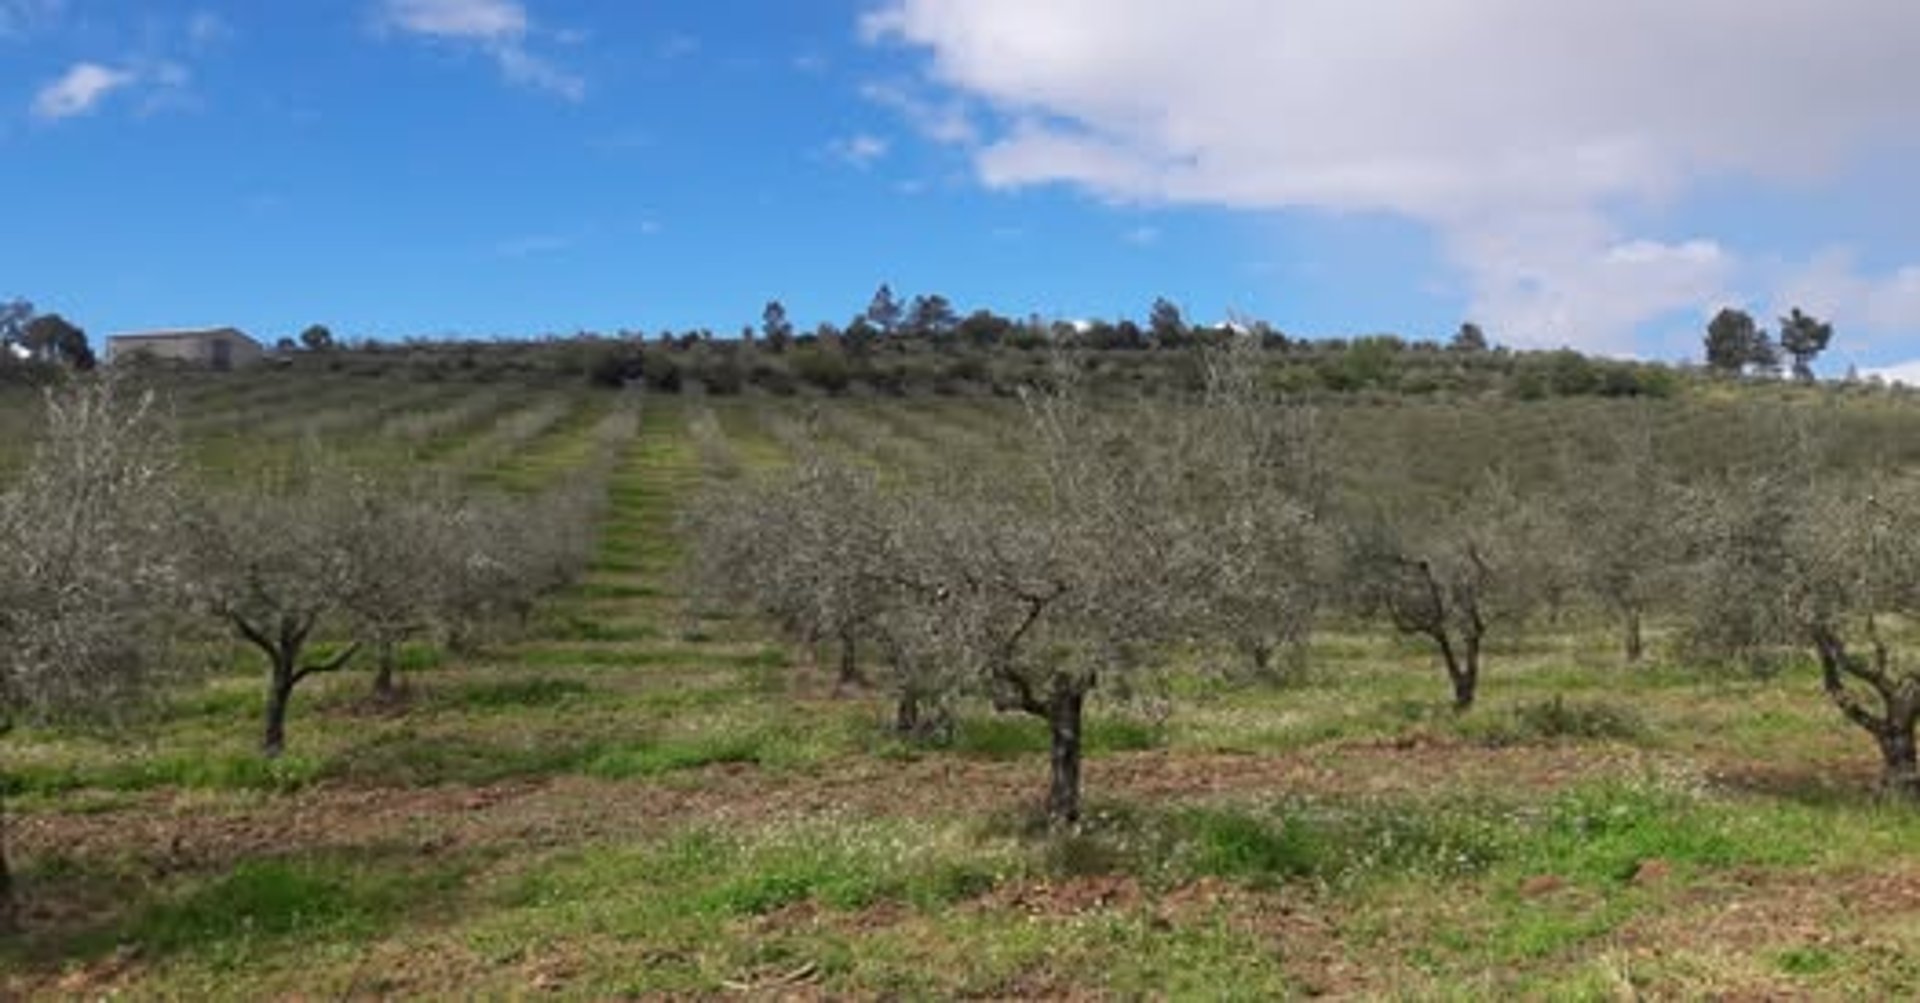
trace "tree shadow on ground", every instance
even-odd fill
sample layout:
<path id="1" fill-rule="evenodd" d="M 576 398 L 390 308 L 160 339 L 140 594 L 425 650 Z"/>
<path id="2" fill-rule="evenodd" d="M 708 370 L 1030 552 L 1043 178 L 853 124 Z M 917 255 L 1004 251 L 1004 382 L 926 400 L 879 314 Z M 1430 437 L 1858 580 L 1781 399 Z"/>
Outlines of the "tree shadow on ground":
<path id="1" fill-rule="evenodd" d="M 162 857 L 138 862 L 93 861 L 54 856 L 31 861 L 19 876 L 21 931 L 0 941 L 0 967 L 29 982 L 81 972 L 116 971 L 188 954 L 236 966 L 283 952 L 289 944 L 352 942 L 376 938 L 400 925 L 447 912 L 480 861 L 475 855 L 423 857 L 416 845 L 389 845 L 341 848 L 256 857 L 229 864 L 166 871 Z M 25 988 L 8 979 L 0 979 L 0 996 Z"/>
<path id="2" fill-rule="evenodd" d="M 1807 807 L 1828 809 L 1869 807 L 1881 802 L 1879 775 L 1869 764 L 1809 764 L 1774 765 L 1757 763 L 1722 764 L 1709 771 L 1710 781 L 1715 788 L 1735 794 L 1759 796 L 1789 802 Z"/>

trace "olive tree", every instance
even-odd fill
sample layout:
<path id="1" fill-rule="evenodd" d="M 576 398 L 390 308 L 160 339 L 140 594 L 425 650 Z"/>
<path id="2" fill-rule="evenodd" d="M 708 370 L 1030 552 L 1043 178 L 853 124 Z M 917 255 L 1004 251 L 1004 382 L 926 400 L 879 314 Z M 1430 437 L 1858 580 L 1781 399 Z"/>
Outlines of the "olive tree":
<path id="1" fill-rule="evenodd" d="M 587 477 L 552 491 L 524 498 L 485 494 L 442 495 L 416 509 L 413 518 L 434 521 L 434 541 L 414 564 L 411 580 L 423 587 L 424 620 L 432 632 L 456 650 L 467 650 L 473 643 L 499 633 L 525 630 L 539 599 L 576 581 L 589 565 L 595 551 L 604 493 L 597 478 Z"/>
<path id="2" fill-rule="evenodd" d="M 1362 608 L 1382 613 L 1399 632 L 1430 639 L 1448 677 L 1456 710 L 1470 710 L 1478 695 L 1486 637 L 1498 627 L 1523 621 L 1564 581 L 1565 567 L 1557 559 L 1563 547 L 1547 507 L 1520 495 L 1506 480 L 1492 478 L 1464 497 L 1397 511 L 1383 511 L 1356 525 L 1350 538 L 1354 594 Z"/>
<path id="3" fill-rule="evenodd" d="M 359 650 L 356 643 L 309 661 L 306 654 L 320 628 L 344 629 L 346 604 L 356 584 L 354 550 L 349 544 L 355 515 L 350 495 L 340 484 L 341 472 L 322 469 L 309 459 L 278 479 L 240 489 L 208 491 L 198 501 L 191 518 L 192 588 L 200 606 L 265 655 L 269 666 L 262 750 L 270 759 L 284 752 L 287 711 L 295 688 L 309 677 L 342 669 Z"/>
<path id="4" fill-rule="evenodd" d="M 1254 679 L 1274 679 L 1279 658 L 1303 652 L 1315 618 L 1336 578 L 1328 515 L 1328 475 L 1317 417 L 1310 409 L 1279 400 L 1264 382 L 1260 345 L 1251 337 L 1241 337 L 1206 357 L 1207 385 L 1200 403 L 1162 416 L 1175 427 L 1180 446 L 1165 459 L 1177 466 L 1179 496 L 1174 512 L 1185 563 L 1205 565 L 1209 572 L 1193 581 L 1183 619 L 1188 630 L 1208 642 L 1224 641 L 1243 657 Z"/>
<path id="5" fill-rule="evenodd" d="M 443 485 L 415 480 L 389 481 L 360 474 L 348 480 L 346 520 L 340 539 L 347 555 L 347 586 L 341 597 L 341 608 L 354 634 L 371 647 L 375 656 L 374 699 L 393 704 L 402 694 L 396 677 L 399 646 L 436 628 L 446 628 L 461 614 L 459 585 L 472 562 L 486 560 L 492 533 L 508 529 L 472 518 L 462 497 Z"/>
<path id="6" fill-rule="evenodd" d="M 44 435 L 22 477 L 0 492 L 0 731 L 15 722 L 73 715 L 106 716 L 120 712 L 158 678 L 166 662 L 165 623 L 180 576 L 170 532 L 175 497 L 176 449 L 150 394 L 131 394 L 113 379 L 70 383 L 47 393 Z M 0 837 L 0 928 L 14 922 L 12 884 Z"/>
<path id="7" fill-rule="evenodd" d="M 1796 466 L 1743 472 L 1697 493 L 1691 526 L 1698 546 L 1695 615 L 1706 620 L 1700 628 L 1726 647 L 1749 650 L 1789 644 L 1810 652 L 1818 663 L 1823 690 L 1846 720 L 1871 734 L 1882 756 L 1884 792 L 1903 801 L 1920 801 L 1920 757 L 1916 757 L 1916 724 L 1920 722 L 1920 662 L 1912 627 L 1920 615 L 1920 485 L 1910 476 L 1846 477 Z"/>
<path id="8" fill-rule="evenodd" d="M 932 593 L 938 601 L 941 642 L 999 710 L 1029 714 L 1046 722 L 1050 739 L 1050 774 L 1046 813 L 1055 825 L 1073 824 L 1080 816 L 1082 747 L 1086 701 L 1102 685 L 1124 696 L 1135 690 L 1182 625 L 1181 611 L 1203 573 L 1179 532 L 1177 490 L 1181 480 L 1173 440 L 1136 407 L 1095 407 L 1069 373 L 1061 372 L 1056 390 L 1028 395 L 1031 475 L 1023 477 L 1005 470 L 971 471 L 975 486 L 935 521 Z"/>
<path id="9" fill-rule="evenodd" d="M 793 470 L 768 482 L 730 486 L 691 508 L 696 592 L 770 617 L 806 640 L 839 634 L 846 653 L 862 638 L 884 655 L 897 699 L 895 727 L 908 735 L 940 731 L 955 696 L 977 693 L 999 709 L 1044 720 L 1050 741 L 1049 819 L 1071 824 L 1080 816 L 1082 747 L 1087 700 L 1098 690 L 1124 697 L 1140 690 L 1173 644 L 1230 624 L 1248 649 L 1269 652 L 1303 635 L 1314 604 L 1303 540 L 1317 526 L 1295 425 L 1250 389 L 1221 378 L 1204 409 L 1147 402 L 1093 402 L 1070 367 L 1053 372 L 1053 386 L 1027 395 L 1025 434 L 999 462 L 957 464 L 930 478 L 885 487 L 865 468 L 803 455 Z M 1223 585 L 1222 561 L 1238 569 Z M 1224 592 L 1229 611 L 1214 611 Z"/>
<path id="10" fill-rule="evenodd" d="M 1682 542 L 1677 535 L 1680 489 L 1658 460 L 1653 426 L 1643 407 L 1636 407 L 1610 426 L 1600 450 L 1586 449 L 1564 461 L 1558 496 L 1561 519 L 1577 531 L 1566 534 L 1579 586 L 1613 616 L 1620 626 L 1623 655 L 1629 664 L 1639 664 L 1645 653 L 1644 620 L 1656 602 L 1674 591 Z"/>
<path id="11" fill-rule="evenodd" d="M 690 581 L 696 594 L 754 611 L 769 618 L 810 648 L 826 641 L 838 645 L 837 688 L 863 683 L 858 664 L 859 643 L 898 586 L 887 572 L 889 535 L 882 523 L 879 489 L 873 471 L 809 452 L 788 471 L 746 486 L 731 482 L 690 508 L 687 525 L 696 541 Z"/>
<path id="12" fill-rule="evenodd" d="M 1788 533 L 1794 569 L 1783 595 L 1791 602 L 1791 618 L 1819 659 L 1824 690 L 1848 721 L 1872 734 L 1882 755 L 1884 790 L 1905 801 L 1920 801 L 1920 759 L 1916 755 L 1916 722 L 1920 720 L 1920 662 L 1916 662 L 1910 634 L 1897 655 L 1891 632 L 1881 626 L 1884 619 L 1900 619 L 1910 625 L 1920 613 L 1920 486 L 1909 480 L 1876 485 L 1824 486 Z"/>
<path id="13" fill-rule="evenodd" d="M 526 621 L 539 597 L 576 579 L 592 554 L 600 493 L 589 481 L 525 499 L 480 495 L 462 496 L 427 485 L 388 481 L 343 467 L 310 448 L 247 488 L 207 491 L 193 508 L 191 587 L 200 605 L 267 657 L 269 676 L 262 749 L 271 758 L 284 752 L 287 710 L 297 685 L 314 676 L 342 670 L 366 643 L 380 651 L 377 692 L 392 692 L 395 651 L 402 641 L 432 629 L 458 639 L 496 621 Z M 307 657 L 321 634 L 347 641 L 325 656 Z"/>

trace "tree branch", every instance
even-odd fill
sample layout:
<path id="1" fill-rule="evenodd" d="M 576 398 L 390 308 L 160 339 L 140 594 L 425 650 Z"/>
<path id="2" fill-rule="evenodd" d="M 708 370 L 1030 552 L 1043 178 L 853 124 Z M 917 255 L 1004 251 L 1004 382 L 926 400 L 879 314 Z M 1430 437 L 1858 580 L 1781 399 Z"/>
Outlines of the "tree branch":
<path id="1" fill-rule="evenodd" d="M 237 612 L 228 612 L 227 617 L 244 639 L 255 645 L 271 657 L 277 656 L 278 648 L 271 639 Z"/>
<path id="2" fill-rule="evenodd" d="M 307 665 L 296 672 L 292 680 L 296 684 L 311 675 L 335 672 L 343 668 L 360 650 L 361 646 L 358 641 L 327 661 Z"/>
<path id="3" fill-rule="evenodd" d="M 1844 642 L 1830 626 L 1822 624 L 1812 627 L 1810 632 L 1821 663 L 1823 688 L 1845 717 L 1864 729 L 1877 734 L 1882 732 L 1888 727 L 1888 721 L 1873 714 L 1846 686 L 1845 675 L 1855 675 L 1871 684 L 1889 702 L 1894 695 L 1886 688 L 1884 677 L 1860 664 L 1859 660 L 1847 652 Z"/>

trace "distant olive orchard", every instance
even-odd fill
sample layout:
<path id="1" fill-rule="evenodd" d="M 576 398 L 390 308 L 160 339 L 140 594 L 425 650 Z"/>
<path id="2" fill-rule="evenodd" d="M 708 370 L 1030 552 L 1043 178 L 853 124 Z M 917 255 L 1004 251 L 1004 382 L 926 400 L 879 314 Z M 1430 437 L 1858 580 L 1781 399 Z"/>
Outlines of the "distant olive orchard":
<path id="1" fill-rule="evenodd" d="M 269 667 L 261 752 L 276 757 L 285 747 L 288 703 L 300 681 L 349 666 L 364 647 L 371 648 L 376 699 L 397 698 L 396 649 L 417 636 L 454 644 L 498 622 L 524 620 L 538 597 L 575 579 L 591 556 L 605 475 L 633 420 L 604 422 L 592 461 L 562 488 L 521 498 L 496 495 L 431 477 L 399 477 L 355 469 L 311 442 L 215 486 L 183 476 L 181 451 L 157 396 L 120 378 L 76 378 L 47 389 L 38 440 L 24 470 L 0 492 L 0 724 L 128 714 L 154 688 L 193 669 L 196 647 L 188 642 L 212 626 L 257 647 Z M 0 846 L 0 920 L 11 922 L 11 883 Z"/>
<path id="2" fill-rule="evenodd" d="M 1203 389 L 1188 400 L 1092 393 L 1084 360 L 1059 362 L 1025 397 L 1025 432 L 993 458 L 946 457 L 938 469 L 892 476 L 804 447 L 791 468 L 720 486 L 689 508 L 690 580 L 705 603 L 759 613 L 803 643 L 835 646 L 842 684 L 861 682 L 860 652 L 879 661 L 902 738 L 938 741 L 959 701 L 974 699 L 1045 721 L 1053 748 L 1047 814 L 1058 825 L 1077 820 L 1085 704 L 1097 691 L 1120 697 L 1172 691 L 1158 681 L 1174 668 L 1216 663 L 1250 681 L 1281 678 L 1304 657 L 1316 624 L 1378 622 L 1429 644 L 1460 712 L 1475 705 L 1490 643 L 1512 638 L 1541 618 L 1602 617 L 1615 625 L 1623 664 L 1648 657 L 1647 622 L 1663 624 L 1668 656 L 1699 668 L 1815 659 L 1827 698 L 1879 744 L 1888 794 L 1920 801 L 1914 737 L 1920 699 L 1914 618 L 1920 618 L 1920 481 L 1901 466 L 1914 416 L 1846 415 L 1825 397 L 1678 405 L 1623 402 L 1587 411 L 1527 413 L 1490 407 L 1317 409 L 1280 392 L 1252 339 L 1235 339 L 1194 356 Z M 1548 417 L 1565 425 L 1522 429 L 1515 424 Z"/>

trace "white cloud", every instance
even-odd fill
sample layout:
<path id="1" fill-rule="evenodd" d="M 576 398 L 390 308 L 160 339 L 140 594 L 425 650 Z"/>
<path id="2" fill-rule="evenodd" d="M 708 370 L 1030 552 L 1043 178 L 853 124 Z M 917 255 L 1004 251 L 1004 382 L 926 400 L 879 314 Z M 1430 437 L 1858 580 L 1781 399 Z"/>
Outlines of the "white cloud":
<path id="1" fill-rule="evenodd" d="M 829 154 L 847 164 L 863 170 L 868 168 L 888 154 L 891 145 L 886 139 L 864 133 L 835 140 L 828 145 Z"/>
<path id="2" fill-rule="evenodd" d="M 47 120 L 57 120 L 90 114 L 112 93 L 130 86 L 140 78 L 134 72 L 90 62 L 81 62 L 73 65 L 60 77 L 42 88 L 32 101 L 31 111 L 36 117 Z"/>
<path id="3" fill-rule="evenodd" d="M 1911 120 L 1910 95 L 1920 88 L 1920 37 L 1910 0 L 1689 0 L 1185 0 L 889 0 L 862 22 L 866 35 L 927 51 L 927 80 L 956 98 L 992 109 L 995 127 L 974 152 L 977 175 L 993 188 L 1065 183 L 1113 200 L 1395 214 L 1433 227 L 1472 293 L 1474 314 L 1508 341 L 1626 349 L 1637 325 L 1677 308 L 1706 305 L 1719 295 L 1739 263 L 1711 241 L 1649 242 L 1622 231 L 1620 209 L 1657 207 L 1702 182 L 1737 175 L 1769 182 L 1816 180 L 1877 142 L 1901 142 Z"/>
<path id="4" fill-rule="evenodd" d="M 520 45 L 504 45 L 495 50 L 493 54 L 500 64 L 503 73 L 510 82 L 547 91 L 574 102 L 583 100 L 586 93 L 585 81 L 580 77 L 564 70 L 546 59 L 531 54 Z"/>
<path id="5" fill-rule="evenodd" d="M 524 6 L 515 0 L 387 0 L 383 11 L 386 24 L 404 31 L 441 38 L 480 41 L 519 40 L 526 36 L 529 22 Z"/>
<path id="6" fill-rule="evenodd" d="M 1868 377 L 1878 377 L 1889 382 L 1899 383 L 1920 388 L 1920 359 L 1865 371 L 1861 375 Z"/>
<path id="7" fill-rule="evenodd" d="M 1123 241 L 1138 247 L 1147 247 L 1157 244 L 1161 237 L 1161 231 L 1156 227 L 1149 225 L 1140 225 L 1127 231 L 1122 235 Z"/>
<path id="8" fill-rule="evenodd" d="M 913 89 L 902 84 L 873 82 L 862 86 L 862 97 L 900 114 L 917 132 L 935 142 L 948 145 L 971 145 L 979 142 L 979 131 L 964 103 L 957 100 L 931 101 L 915 93 Z"/>
<path id="9" fill-rule="evenodd" d="M 1906 266 L 1876 277 L 1860 273 L 1850 252 L 1835 249 L 1824 252 L 1782 282 L 1773 312 L 1783 314 L 1795 306 L 1836 324 L 1837 342 L 1868 343 L 1878 340 L 1912 343 L 1920 340 L 1920 266 Z"/>
<path id="10" fill-rule="evenodd" d="M 1583 210 L 1563 213 L 1546 212 L 1456 223 L 1445 230 L 1445 250 L 1451 259 L 1464 264 L 1473 316 L 1493 330 L 1500 341 L 1519 347 L 1548 348 L 1570 346 L 1622 355 L 1636 354 L 1635 333 L 1645 321 L 1678 311 L 1706 312 L 1706 307 L 1728 301 L 1738 263 L 1732 254 L 1714 242 L 1702 240 L 1670 243 L 1625 238 L 1601 215 Z"/>
<path id="11" fill-rule="evenodd" d="M 447 43 L 473 47 L 493 58 L 508 82 L 550 92 L 573 102 L 585 99 L 586 81 L 526 47 L 534 26 L 525 6 L 517 0 L 383 0 L 376 19 L 381 28 Z M 559 32 L 562 43 L 575 36 L 574 32 Z"/>

